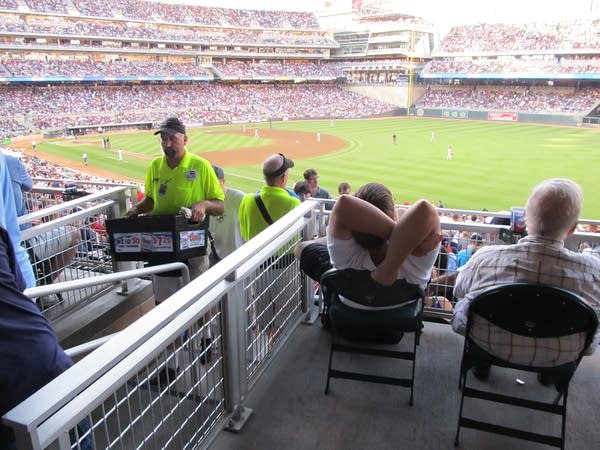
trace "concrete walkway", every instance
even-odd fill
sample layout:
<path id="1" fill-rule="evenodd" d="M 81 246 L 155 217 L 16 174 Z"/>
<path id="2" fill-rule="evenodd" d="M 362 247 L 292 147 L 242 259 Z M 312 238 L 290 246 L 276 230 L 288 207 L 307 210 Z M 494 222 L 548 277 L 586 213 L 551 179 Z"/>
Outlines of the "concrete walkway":
<path id="1" fill-rule="evenodd" d="M 240 433 L 221 432 L 211 446 L 211 450 L 275 449 L 453 449 L 460 400 L 458 378 L 463 338 L 453 333 L 448 325 L 427 322 L 418 351 L 414 407 L 408 406 L 409 390 L 405 388 L 336 379 L 332 379 L 329 396 L 324 395 L 330 336 L 318 323 L 312 326 L 301 325 L 247 398 L 245 405 L 254 410 L 253 415 Z M 600 351 L 582 362 L 571 384 L 567 418 L 567 448 L 571 450 L 600 449 Z M 531 431 L 560 433 L 560 420 L 550 414 L 486 404 L 475 400 L 465 401 L 465 411 L 473 418 L 493 417 L 505 425 L 519 426 Z M 541 400 L 554 398 L 555 390 L 538 384 L 535 375 L 494 368 L 487 383 L 491 386 L 525 393 Z M 548 446 L 463 428 L 459 448 L 466 450 L 546 449 Z M 391 370 L 408 370 L 409 364 L 405 361 L 385 362 L 352 355 L 341 355 L 338 362 L 379 372 L 383 376 Z M 412 335 L 408 335 L 400 345 L 412 344 Z M 517 378 L 526 383 L 518 385 Z"/>

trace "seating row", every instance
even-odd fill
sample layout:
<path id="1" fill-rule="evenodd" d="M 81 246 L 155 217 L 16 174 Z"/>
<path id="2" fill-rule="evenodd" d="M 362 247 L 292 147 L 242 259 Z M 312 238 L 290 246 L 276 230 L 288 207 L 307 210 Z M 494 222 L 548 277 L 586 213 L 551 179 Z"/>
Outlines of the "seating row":
<path id="1" fill-rule="evenodd" d="M 523 283 L 515 283 L 491 288 L 474 299 L 470 305 L 459 379 L 461 398 L 455 441 L 459 445 L 460 428 L 471 428 L 549 445 L 564 449 L 565 444 L 567 401 L 570 381 L 586 351 L 591 344 L 598 325 L 597 313 L 579 296 L 561 288 Z M 331 378 L 337 378 L 402 386 L 410 389 L 409 405 L 413 405 L 416 356 L 423 323 L 424 292 L 416 286 L 402 286 L 396 298 L 380 298 L 378 293 L 365 289 L 358 272 L 352 269 L 330 269 L 322 275 L 320 284 L 325 301 L 324 324 L 332 331 L 325 394 L 329 393 Z M 549 435 L 506 426 L 465 415 L 465 398 L 519 407 L 561 416 L 560 435 Z M 557 394 L 552 402 L 535 400 L 517 394 L 492 391 L 483 384 L 473 386 L 468 375 L 472 370 L 474 376 L 483 379 L 492 366 L 537 373 L 541 383 L 555 386 Z M 411 362 L 410 377 L 382 376 L 377 374 L 337 369 L 333 362 L 335 352 L 407 360 Z M 555 365 L 539 363 L 535 356 L 547 351 L 552 345 L 569 346 L 574 356 Z M 407 351 L 388 346 L 398 344 L 406 333 L 414 333 L 412 347 Z M 386 307 L 373 310 L 352 308 L 344 304 L 341 297 L 368 307 L 385 303 Z M 511 351 L 516 344 L 521 348 L 520 354 L 533 355 L 529 358 L 516 358 Z"/>

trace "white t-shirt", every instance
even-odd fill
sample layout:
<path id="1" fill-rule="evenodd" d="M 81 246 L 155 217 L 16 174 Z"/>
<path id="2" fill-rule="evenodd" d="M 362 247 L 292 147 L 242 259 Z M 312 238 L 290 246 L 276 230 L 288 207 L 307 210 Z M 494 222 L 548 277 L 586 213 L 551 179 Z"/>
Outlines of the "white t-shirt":
<path id="1" fill-rule="evenodd" d="M 335 268 L 340 269 L 352 268 L 352 269 L 373 271 L 376 267 L 371 258 L 368 250 L 358 245 L 353 238 L 347 239 L 339 239 L 327 234 L 327 245 L 332 264 Z M 400 268 L 398 272 L 398 279 L 404 279 L 409 283 L 418 285 L 424 290 L 431 277 L 431 271 L 439 252 L 439 245 L 435 249 L 423 256 L 419 256 L 409 255 Z M 364 306 L 340 296 L 341 301 L 348 306 L 360 309 L 386 309 L 393 308 L 396 306 L 386 307 L 378 307 L 376 308 Z"/>

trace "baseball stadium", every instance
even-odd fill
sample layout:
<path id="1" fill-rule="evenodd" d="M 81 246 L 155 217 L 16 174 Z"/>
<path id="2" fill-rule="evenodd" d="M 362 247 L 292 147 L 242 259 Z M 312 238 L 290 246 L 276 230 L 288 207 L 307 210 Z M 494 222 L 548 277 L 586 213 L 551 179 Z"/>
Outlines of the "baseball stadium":
<path id="1" fill-rule="evenodd" d="M 523 5 L 521 15 L 495 5 L 487 16 L 470 15 L 482 5 L 460 0 L 451 18 L 439 1 L 318 0 L 302 5 L 170 0 L 0 0 L 0 132 L 3 182 L 2 233 L 7 236 L 3 266 L 1 356 L 0 449 L 264 449 L 445 448 L 481 449 L 598 448 L 600 355 L 594 351 L 600 303 L 600 198 L 592 166 L 600 165 L 600 3 L 596 0 L 576 0 L 570 9 Z M 408 303 L 375 312 L 365 308 L 358 324 L 340 305 L 365 291 L 365 306 L 379 300 L 355 276 L 339 267 L 314 277 L 301 260 L 306 243 L 325 238 L 331 256 L 333 238 L 328 237 L 346 198 L 342 184 L 356 197 L 373 182 L 387 187 L 402 225 L 423 204 L 433 211 L 440 230 L 427 282 Z M 460 277 L 486 275 L 467 261 L 480 249 L 487 255 L 537 238 L 527 213 L 539 186 L 552 179 L 571 180 L 581 196 L 575 214 L 563 198 L 546 219 L 576 214 L 573 226 L 558 245 L 580 265 L 539 262 L 537 280 L 510 278 L 472 300 L 465 331 L 459 334 L 454 323 L 462 301 Z M 152 196 L 151 166 L 169 158 L 164 133 L 172 123 L 185 137 L 185 154 L 198 155 L 223 186 L 225 211 L 194 223 L 181 215 L 137 214 Z M 286 173 L 280 190 L 299 204 L 272 222 L 261 232 L 225 252 L 214 248 L 220 234 L 239 235 L 239 201 L 228 210 L 228 192 L 257 198 L 269 182 L 267 162 L 275 156 Z M 37 332 L 44 336 L 43 352 L 55 366 L 63 354 L 66 367 L 53 371 L 29 349 Z M 19 251 L 33 270 L 34 281 L 21 290 L 22 280 Z M 198 276 L 190 271 L 189 258 L 210 258 L 212 264 Z M 179 280 L 176 290 L 159 300 L 159 289 L 167 276 Z M 483 319 L 490 329 L 485 349 L 475 338 Z M 538 363 L 555 348 L 572 359 Z M 484 307 L 485 294 L 515 308 Z M 358 343 L 346 334 L 349 329 L 369 335 Z M 356 212 L 349 220 L 360 224 L 372 216 Z M 533 355 L 527 362 L 511 357 L 525 349 Z M 528 254 L 515 267 L 518 272 L 535 258 Z M 171 179 L 161 181 L 159 196 L 165 193 Z M 481 363 L 488 366 L 485 377 L 477 373 Z M 497 255 L 497 269 L 509 262 Z M 385 249 L 396 241 L 388 234 Z"/>

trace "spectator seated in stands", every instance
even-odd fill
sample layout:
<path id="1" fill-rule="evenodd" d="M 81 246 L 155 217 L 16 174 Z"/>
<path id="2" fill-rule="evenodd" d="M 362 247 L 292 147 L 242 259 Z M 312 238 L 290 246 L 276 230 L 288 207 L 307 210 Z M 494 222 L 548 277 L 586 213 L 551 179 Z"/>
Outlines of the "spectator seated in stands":
<path id="1" fill-rule="evenodd" d="M 448 265 L 450 260 L 449 256 L 454 254 L 449 253 L 443 243 L 446 238 L 442 238 L 442 243 L 439 249 L 439 253 L 432 269 L 431 278 L 430 282 L 438 278 L 442 274 L 448 274 Z M 441 309 L 447 311 L 453 311 L 453 304 L 446 297 L 435 292 L 432 294 L 429 293 L 429 286 L 428 289 L 428 294 L 424 305 L 434 309 Z"/>
<path id="2" fill-rule="evenodd" d="M 80 242 L 79 241 L 76 257 L 86 260 L 100 260 L 107 257 L 108 247 L 106 230 L 103 225 L 97 217 L 93 218 L 87 218 L 79 224 Z M 100 233 L 96 230 L 103 231 Z"/>
<path id="3" fill-rule="evenodd" d="M 410 285 L 425 289 L 431 275 L 432 267 L 437 257 L 441 237 L 439 220 L 435 208 L 425 200 L 418 201 L 404 212 L 399 219 L 391 192 L 382 184 L 370 183 L 361 187 L 354 196 L 344 195 L 339 198 L 333 208 L 326 237 L 327 247 L 333 266 L 339 269 L 355 269 L 353 280 L 358 297 L 374 299 L 371 305 L 364 305 L 342 298 L 343 303 L 354 310 L 391 309 L 398 308 L 404 287 Z M 302 270 L 312 278 L 318 278 L 329 267 L 329 260 L 326 256 L 324 244 L 322 240 L 300 243 L 295 250 L 295 255 L 300 258 Z"/>
<path id="4" fill-rule="evenodd" d="M 477 233 L 470 234 L 469 242 L 466 248 L 463 249 L 458 252 L 456 258 L 458 267 L 462 267 L 482 245 L 483 239 L 481 235 Z"/>
<path id="5" fill-rule="evenodd" d="M 297 181 L 294 186 L 294 191 L 295 193 L 301 201 L 303 201 L 311 197 L 311 190 L 309 184 L 305 181 Z"/>
<path id="6" fill-rule="evenodd" d="M 27 246 L 34 270 L 38 273 L 37 278 L 40 285 L 50 284 L 59 277 L 63 270 L 72 262 L 76 255 L 81 238 L 80 233 L 76 227 L 68 226 L 59 226 L 33 237 L 27 241 Z M 62 300 L 61 295 L 57 294 L 58 299 Z"/>
<path id="7" fill-rule="evenodd" d="M 107 233 L 106 228 L 103 222 L 104 222 L 102 218 L 99 215 L 92 219 L 89 225 L 92 231 L 96 232 L 96 237 L 98 241 L 103 242 L 107 242 Z"/>
<path id="8" fill-rule="evenodd" d="M 346 194 L 348 195 L 351 194 L 351 187 L 349 183 L 347 182 L 341 182 L 338 186 L 338 195 L 340 196 Z"/>
<path id="9" fill-rule="evenodd" d="M 484 247 L 477 252 L 458 273 L 453 293 L 461 300 L 456 305 L 452 326 L 456 332 L 464 335 L 470 302 L 482 292 L 497 285 L 519 282 L 550 285 L 569 290 L 579 295 L 598 312 L 600 308 L 600 259 L 588 254 L 571 251 L 564 247 L 564 240 L 575 231 L 583 201 L 582 191 L 576 183 L 567 179 L 549 179 L 534 188 L 526 204 L 525 217 L 528 235 L 515 244 Z M 528 363 L 543 366 L 559 365 L 561 360 L 572 360 L 571 348 L 555 348 L 555 343 L 548 341 L 547 352 L 539 355 L 526 355 L 532 347 L 525 337 L 516 347 L 508 346 L 507 351 L 512 352 L 511 361 L 517 363 L 526 357 Z M 475 326 L 472 338 L 485 350 L 493 344 L 488 338 L 494 335 L 494 342 L 501 342 L 506 336 L 489 324 L 481 323 Z M 489 366 L 475 370 L 475 375 L 485 379 L 489 373 Z M 594 351 L 598 339 L 588 350 Z"/>
<path id="10" fill-rule="evenodd" d="M 94 251 L 94 248 L 97 243 L 96 235 L 90 227 L 87 219 L 81 226 L 79 230 L 80 236 L 80 241 L 78 245 L 77 256 L 82 257 L 87 257 L 87 255 Z"/>

